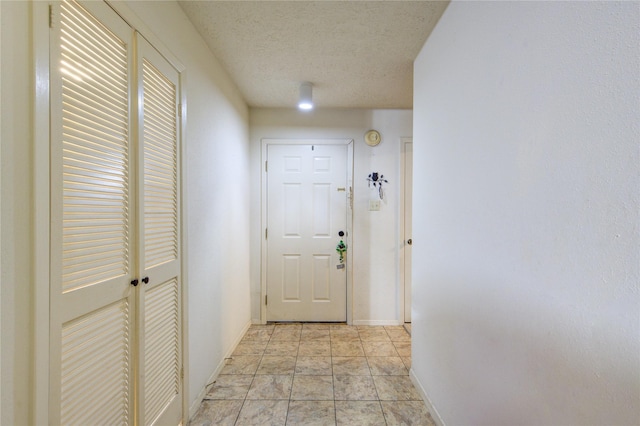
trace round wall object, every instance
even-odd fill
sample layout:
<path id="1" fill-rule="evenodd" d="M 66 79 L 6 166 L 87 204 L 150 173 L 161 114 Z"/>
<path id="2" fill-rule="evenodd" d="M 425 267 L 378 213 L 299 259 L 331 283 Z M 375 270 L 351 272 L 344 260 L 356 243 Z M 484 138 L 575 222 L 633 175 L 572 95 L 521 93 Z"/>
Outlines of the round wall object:
<path id="1" fill-rule="evenodd" d="M 375 130 L 369 130 L 365 135 L 365 141 L 367 145 L 372 146 L 377 146 L 381 141 L 381 137 L 379 132 Z"/>

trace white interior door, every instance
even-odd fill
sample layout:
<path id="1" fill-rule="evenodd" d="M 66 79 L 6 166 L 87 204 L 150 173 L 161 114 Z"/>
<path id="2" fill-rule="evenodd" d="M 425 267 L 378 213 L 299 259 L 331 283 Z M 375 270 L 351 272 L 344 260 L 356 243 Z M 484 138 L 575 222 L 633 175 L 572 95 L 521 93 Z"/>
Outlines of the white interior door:
<path id="1" fill-rule="evenodd" d="M 411 306 L 412 284 L 412 209 L 413 165 L 413 155 L 412 142 L 404 142 L 404 239 L 404 300 L 404 321 L 407 323 L 411 322 Z"/>
<path id="2" fill-rule="evenodd" d="M 132 189 L 130 163 L 132 155 L 129 130 L 129 101 L 132 29 L 103 2 L 94 2 L 81 6 L 73 1 L 53 5 L 51 38 L 51 177 L 50 398 L 49 424 L 134 424 L 133 372 L 135 295 L 130 282 L 135 270 L 135 235 L 132 231 L 135 206 L 131 205 L 129 195 Z"/>
<path id="3" fill-rule="evenodd" d="M 179 74 L 145 39 L 138 35 L 137 39 L 138 55 L 138 87 L 141 92 L 141 103 L 138 107 L 139 118 L 138 171 L 138 200 L 139 264 L 140 274 L 138 314 L 139 353 L 144 354 L 139 361 L 138 378 L 141 406 L 138 412 L 140 418 L 138 424 L 144 425 L 159 424 L 176 425 L 181 422 L 182 398 L 181 371 L 182 367 L 181 350 L 182 334 L 179 215 L 178 158 Z"/>
<path id="4" fill-rule="evenodd" d="M 347 206 L 349 190 L 347 186 L 347 145 L 280 145 L 274 144 L 267 147 L 267 306 L 267 321 L 346 321 L 346 260 L 341 264 L 336 247 L 341 239 L 346 243 L 346 236 L 340 237 L 339 232 L 347 232 Z"/>

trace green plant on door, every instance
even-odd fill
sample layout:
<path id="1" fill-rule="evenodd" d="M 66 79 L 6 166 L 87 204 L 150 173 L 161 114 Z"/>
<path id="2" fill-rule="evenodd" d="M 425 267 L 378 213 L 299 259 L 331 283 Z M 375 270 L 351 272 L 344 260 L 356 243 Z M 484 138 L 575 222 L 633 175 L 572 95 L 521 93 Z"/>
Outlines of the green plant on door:
<path id="1" fill-rule="evenodd" d="M 343 240 L 340 240 L 340 241 L 336 247 L 336 251 L 338 252 L 339 256 L 339 260 L 341 264 L 344 263 L 344 256 L 347 250 L 347 247 Z"/>

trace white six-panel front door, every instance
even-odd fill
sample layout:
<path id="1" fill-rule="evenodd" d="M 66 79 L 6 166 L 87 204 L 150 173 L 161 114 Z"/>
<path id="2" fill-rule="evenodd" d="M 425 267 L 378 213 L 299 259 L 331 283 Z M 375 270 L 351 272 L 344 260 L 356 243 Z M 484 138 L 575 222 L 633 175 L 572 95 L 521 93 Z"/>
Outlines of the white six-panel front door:
<path id="1" fill-rule="evenodd" d="M 340 237 L 339 233 L 347 231 L 347 206 L 349 190 L 347 183 L 347 145 L 278 145 L 274 144 L 267 147 L 267 321 L 346 321 L 346 257 L 342 264 L 336 248 L 341 239 L 346 243 L 346 236 Z"/>

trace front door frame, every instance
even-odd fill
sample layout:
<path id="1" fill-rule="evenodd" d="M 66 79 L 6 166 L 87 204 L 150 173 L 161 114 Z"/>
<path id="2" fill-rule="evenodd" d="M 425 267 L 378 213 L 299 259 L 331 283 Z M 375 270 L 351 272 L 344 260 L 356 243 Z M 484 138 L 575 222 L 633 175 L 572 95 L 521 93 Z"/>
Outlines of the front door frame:
<path id="1" fill-rule="evenodd" d="M 262 325 L 267 323 L 266 299 L 267 291 L 267 241 L 266 237 L 267 219 L 267 152 L 269 145 L 347 145 L 347 182 L 350 200 L 347 204 L 347 237 L 346 242 L 348 249 L 346 260 L 347 269 L 346 300 L 346 316 L 348 324 L 352 324 L 353 300 L 353 287 L 352 283 L 353 273 L 353 171 L 353 155 L 354 139 L 261 139 L 261 146 L 261 235 L 261 267 L 260 317 Z"/>

